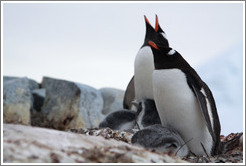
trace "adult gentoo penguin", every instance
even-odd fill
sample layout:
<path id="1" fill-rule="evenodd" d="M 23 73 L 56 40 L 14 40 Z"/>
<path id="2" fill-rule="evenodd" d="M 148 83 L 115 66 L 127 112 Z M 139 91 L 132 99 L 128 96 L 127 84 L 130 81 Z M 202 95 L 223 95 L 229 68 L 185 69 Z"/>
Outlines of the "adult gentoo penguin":
<path id="1" fill-rule="evenodd" d="M 134 67 L 134 80 L 131 81 L 134 81 L 135 93 L 135 98 L 137 102 L 141 101 L 143 99 L 153 99 L 152 75 L 154 68 L 154 62 L 152 52 L 148 42 L 150 40 L 155 41 L 153 42 L 158 43 L 163 47 L 168 47 L 169 45 L 168 41 L 164 32 L 161 28 L 159 24 L 158 18 L 156 15 L 156 22 L 155 29 L 152 27 L 146 16 L 144 16 L 145 20 L 146 28 L 146 33 L 144 43 L 137 54 L 135 58 Z"/>
<path id="2" fill-rule="evenodd" d="M 204 155 L 206 154 L 211 155 L 218 154 L 220 150 L 220 123 L 216 108 L 215 102 L 212 93 L 207 85 L 202 80 L 196 72 L 177 51 L 171 48 L 163 47 L 153 41 L 149 41 L 153 55 L 155 69 L 153 73 L 153 95 L 161 121 L 163 126 L 170 126 L 179 132 L 185 142 L 191 140 L 187 144 L 190 150 L 197 155 Z"/>

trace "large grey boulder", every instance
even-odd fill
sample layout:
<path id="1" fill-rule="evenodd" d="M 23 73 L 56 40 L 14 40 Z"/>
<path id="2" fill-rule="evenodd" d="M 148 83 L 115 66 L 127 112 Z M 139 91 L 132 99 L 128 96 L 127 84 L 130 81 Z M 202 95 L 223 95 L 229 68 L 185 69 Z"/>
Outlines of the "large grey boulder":
<path id="1" fill-rule="evenodd" d="M 28 79 L 28 86 L 31 91 L 35 89 L 38 89 L 39 88 L 39 84 L 35 81 L 31 79 L 29 79 L 26 77 L 24 77 Z M 3 84 L 7 83 L 8 81 L 16 79 L 20 79 L 22 77 L 16 77 L 8 76 L 4 76 L 3 79 Z"/>
<path id="2" fill-rule="evenodd" d="M 30 123 L 30 111 L 32 103 L 32 98 L 31 93 L 29 87 L 29 80 L 25 77 L 23 78 L 17 78 L 13 79 L 5 80 L 3 86 L 3 122 L 6 123 L 16 123 L 29 125 Z"/>
<path id="3" fill-rule="evenodd" d="M 46 89 L 46 94 L 43 107 L 41 111 L 47 118 L 47 124 L 44 126 L 48 125 L 50 127 L 62 130 L 73 128 L 77 129 L 78 128 L 89 128 L 98 127 L 100 121 L 102 120 L 103 116 L 101 112 L 103 107 L 103 100 L 100 92 L 93 88 L 89 86 L 68 81 L 44 77 L 42 83 L 42 88 Z"/>
<path id="4" fill-rule="evenodd" d="M 101 112 L 105 115 L 106 115 L 113 112 L 123 109 L 123 105 L 124 91 L 122 90 L 111 88 L 102 88 L 98 90 L 101 92 L 104 102 L 103 111 Z"/>

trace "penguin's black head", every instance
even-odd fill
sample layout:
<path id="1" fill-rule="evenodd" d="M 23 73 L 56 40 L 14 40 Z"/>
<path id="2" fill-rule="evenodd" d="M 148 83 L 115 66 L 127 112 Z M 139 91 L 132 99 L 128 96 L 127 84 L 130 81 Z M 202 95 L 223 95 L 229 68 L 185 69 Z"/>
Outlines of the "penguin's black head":
<path id="1" fill-rule="evenodd" d="M 156 16 L 156 20 L 155 29 L 152 27 L 149 21 L 146 16 L 144 16 L 146 25 L 146 32 L 145 39 L 144 43 L 142 47 L 147 46 L 149 41 L 151 40 L 152 41 L 163 47 L 169 47 L 169 43 L 166 37 L 166 34 L 165 33 L 160 26 L 159 23 L 157 15 Z"/>
<path id="2" fill-rule="evenodd" d="M 162 29 L 159 24 L 158 17 L 156 14 L 156 18 L 155 31 L 160 34 L 161 34 L 164 39 L 164 42 L 166 42 L 168 48 L 169 45 L 166 34 Z"/>
<path id="3" fill-rule="evenodd" d="M 188 63 L 184 60 L 182 56 L 175 50 L 169 47 L 164 47 L 150 40 L 149 42 L 148 40 L 148 45 L 150 46 L 154 57 L 154 61 L 155 69 L 166 69 L 177 68 L 181 68 L 186 67 Z"/>

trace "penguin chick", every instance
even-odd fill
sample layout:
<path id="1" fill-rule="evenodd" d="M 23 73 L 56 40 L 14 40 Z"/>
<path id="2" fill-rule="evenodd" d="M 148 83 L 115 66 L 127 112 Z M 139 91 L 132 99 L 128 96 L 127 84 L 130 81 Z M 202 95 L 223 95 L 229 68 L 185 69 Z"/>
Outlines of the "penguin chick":
<path id="1" fill-rule="evenodd" d="M 189 151 L 187 146 L 181 137 L 174 129 L 166 127 L 164 127 L 159 124 L 155 124 L 147 127 L 145 129 L 141 130 L 134 134 L 131 140 L 132 144 L 134 144 L 142 146 L 149 149 L 153 149 L 159 152 L 165 153 L 169 153 L 173 154 L 182 158 L 187 155 Z"/>
<path id="2" fill-rule="evenodd" d="M 122 130 L 133 129 L 136 124 L 136 113 L 135 111 L 123 109 L 123 110 L 116 111 L 107 115 L 103 121 L 99 124 L 99 128 L 104 128 L 109 127 L 107 128 L 118 130 Z"/>
<path id="3" fill-rule="evenodd" d="M 135 102 L 136 108 L 137 106 L 137 111 L 136 116 L 137 114 L 136 120 L 138 124 L 140 129 L 142 129 L 148 126 L 156 124 L 161 124 L 161 121 L 155 104 L 154 100 L 148 99 L 144 99 L 146 100 L 143 100 L 137 104 Z"/>

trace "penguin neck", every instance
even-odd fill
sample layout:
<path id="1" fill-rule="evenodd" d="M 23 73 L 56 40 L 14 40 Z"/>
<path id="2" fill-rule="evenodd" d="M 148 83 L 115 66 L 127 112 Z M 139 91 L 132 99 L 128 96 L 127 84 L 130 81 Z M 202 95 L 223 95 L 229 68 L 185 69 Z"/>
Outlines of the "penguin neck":
<path id="1" fill-rule="evenodd" d="M 135 92 L 136 100 L 139 101 L 143 99 L 153 99 L 153 92 L 152 79 L 152 75 L 154 68 L 154 63 L 153 54 L 150 47 L 148 46 L 143 46 L 139 51 L 135 59 L 134 68 L 134 76 Z"/>
<path id="2" fill-rule="evenodd" d="M 167 55 L 155 54 L 153 60 L 154 58 L 154 64 L 155 70 L 172 69 L 178 69 L 180 70 L 187 75 L 193 74 L 195 77 L 199 77 L 195 70 L 191 67 L 187 61 L 176 51 L 175 52 L 173 55 Z"/>

